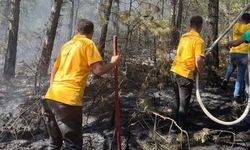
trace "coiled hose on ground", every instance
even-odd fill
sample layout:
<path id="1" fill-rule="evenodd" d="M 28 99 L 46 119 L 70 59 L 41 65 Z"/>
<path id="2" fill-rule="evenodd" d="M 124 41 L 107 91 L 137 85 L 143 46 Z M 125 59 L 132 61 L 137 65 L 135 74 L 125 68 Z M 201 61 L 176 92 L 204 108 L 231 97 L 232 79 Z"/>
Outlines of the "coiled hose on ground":
<path id="1" fill-rule="evenodd" d="M 250 107 L 250 96 L 248 96 L 248 100 L 247 105 L 242 115 L 237 119 L 233 121 L 223 121 L 219 119 L 218 119 L 211 114 L 206 108 L 202 101 L 201 94 L 200 96 L 199 81 L 199 77 L 197 74 L 196 79 L 196 94 L 197 100 L 200 106 L 203 111 L 209 118 L 215 122 L 220 124 L 229 126 L 232 125 L 236 124 L 240 122 L 248 115 Z M 248 65 L 248 77 L 250 81 L 250 65 Z M 249 92 L 249 89 L 248 90 Z"/>

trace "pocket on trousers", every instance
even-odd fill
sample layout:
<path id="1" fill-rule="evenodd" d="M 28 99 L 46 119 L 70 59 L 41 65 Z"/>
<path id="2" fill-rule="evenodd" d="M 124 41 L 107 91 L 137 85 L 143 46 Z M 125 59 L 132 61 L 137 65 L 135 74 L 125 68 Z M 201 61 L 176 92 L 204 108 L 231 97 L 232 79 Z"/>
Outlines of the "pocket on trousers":
<path id="1" fill-rule="evenodd" d="M 177 82 L 179 82 L 177 83 L 181 86 L 186 86 L 191 84 L 192 82 L 192 80 L 187 78 L 181 77 L 179 77 Z"/>

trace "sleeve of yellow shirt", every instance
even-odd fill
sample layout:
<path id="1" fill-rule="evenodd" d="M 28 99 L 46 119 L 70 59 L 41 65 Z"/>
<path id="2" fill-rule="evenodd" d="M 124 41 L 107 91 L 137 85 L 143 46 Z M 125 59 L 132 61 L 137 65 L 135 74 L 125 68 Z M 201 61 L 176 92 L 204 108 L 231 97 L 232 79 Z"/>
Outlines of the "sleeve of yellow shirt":
<path id="1" fill-rule="evenodd" d="M 203 56 L 204 58 L 204 49 L 205 45 L 203 40 L 197 40 L 195 46 L 195 57 L 199 56 Z"/>
<path id="2" fill-rule="evenodd" d="M 102 61 L 102 58 L 95 44 L 93 43 L 92 43 L 86 48 L 86 52 L 88 64 L 89 66 L 94 63 L 97 62 Z"/>

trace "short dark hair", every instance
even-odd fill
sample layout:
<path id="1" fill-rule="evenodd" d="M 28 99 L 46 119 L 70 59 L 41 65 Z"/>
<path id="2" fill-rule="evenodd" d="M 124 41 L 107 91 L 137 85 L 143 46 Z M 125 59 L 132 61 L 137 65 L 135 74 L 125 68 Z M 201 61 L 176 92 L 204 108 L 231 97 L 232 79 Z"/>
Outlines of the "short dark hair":
<path id="1" fill-rule="evenodd" d="M 248 13 L 244 13 L 241 17 L 242 20 L 248 23 L 250 22 L 250 14 Z"/>
<path id="2" fill-rule="evenodd" d="M 195 28 L 200 28 L 202 26 L 203 22 L 203 21 L 202 17 L 197 15 L 198 16 L 192 16 L 190 20 L 190 27 Z"/>
<path id="3" fill-rule="evenodd" d="M 92 33 L 94 29 L 94 25 L 90 20 L 84 19 L 80 19 L 77 23 L 77 28 L 76 26 L 77 30 L 76 28 L 77 32 L 79 32 L 81 34 L 88 34 Z"/>

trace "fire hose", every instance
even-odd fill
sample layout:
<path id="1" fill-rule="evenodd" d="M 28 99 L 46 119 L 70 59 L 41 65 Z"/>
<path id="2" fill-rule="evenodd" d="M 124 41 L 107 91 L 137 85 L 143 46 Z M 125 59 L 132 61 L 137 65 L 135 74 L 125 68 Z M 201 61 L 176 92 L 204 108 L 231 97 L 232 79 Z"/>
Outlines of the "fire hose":
<path id="1" fill-rule="evenodd" d="M 199 76 L 197 73 L 196 78 L 196 94 L 197 100 L 202 110 L 207 116 L 208 117 L 215 122 L 220 124 L 229 126 L 232 125 L 236 124 L 242 121 L 248 114 L 250 107 L 250 97 L 249 95 L 250 89 L 246 89 L 248 90 L 248 98 L 247 105 L 242 115 L 237 119 L 233 121 L 224 121 L 217 118 L 212 115 L 206 108 L 202 101 L 201 94 L 200 96 L 199 80 Z M 221 36 L 220 35 L 211 46 L 212 47 L 209 47 L 207 52 L 206 53 L 206 54 L 210 53 L 213 49 L 218 43 L 230 30 L 237 21 L 244 13 L 245 12 L 250 8 L 250 4 L 248 4 L 234 20 L 225 31 Z M 250 82 L 250 65 L 248 64 L 248 78 Z M 249 63 L 250 58 L 250 54 L 248 51 L 248 63 Z"/>

